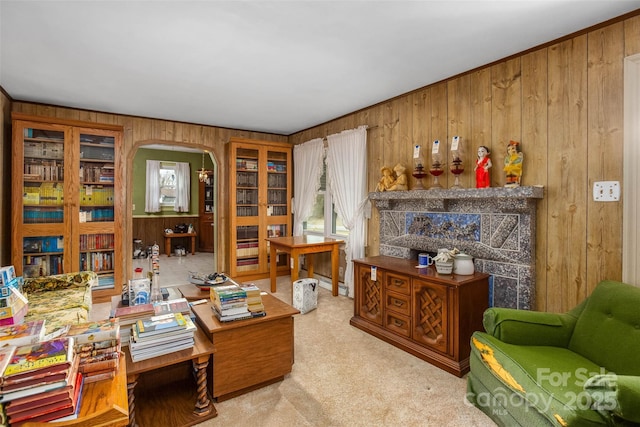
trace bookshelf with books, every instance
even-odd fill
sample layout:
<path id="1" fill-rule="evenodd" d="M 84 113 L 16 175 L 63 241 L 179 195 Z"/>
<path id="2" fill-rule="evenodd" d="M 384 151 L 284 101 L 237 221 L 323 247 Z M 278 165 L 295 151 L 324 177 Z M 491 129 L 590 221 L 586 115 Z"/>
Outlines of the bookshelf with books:
<path id="1" fill-rule="evenodd" d="M 269 277 L 269 254 L 266 237 L 291 235 L 291 207 L 290 202 L 292 195 L 291 161 L 292 149 L 288 143 L 261 141 L 232 137 L 228 145 L 230 178 L 229 203 L 230 240 L 229 248 L 230 276 L 244 280 L 253 280 Z M 286 274 L 288 270 L 288 255 L 280 254 L 277 265 L 279 274 Z"/>
<path id="2" fill-rule="evenodd" d="M 120 149 L 123 127 L 26 115 L 13 113 L 13 194 L 12 223 L 14 231 L 12 239 L 12 261 L 20 275 L 27 277 L 45 276 L 84 270 L 96 271 L 100 283 L 93 291 L 94 301 L 101 302 L 121 292 L 122 275 L 119 260 L 122 255 L 121 233 L 123 221 L 122 215 L 124 201 L 121 174 Z"/>

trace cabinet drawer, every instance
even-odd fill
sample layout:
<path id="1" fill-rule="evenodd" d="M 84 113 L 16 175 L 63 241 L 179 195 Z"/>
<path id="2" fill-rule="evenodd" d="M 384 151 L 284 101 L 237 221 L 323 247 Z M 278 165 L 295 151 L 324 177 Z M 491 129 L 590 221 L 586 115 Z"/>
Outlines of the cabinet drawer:
<path id="1" fill-rule="evenodd" d="M 410 281 L 409 277 L 395 274 L 387 271 L 385 278 L 385 286 L 387 290 L 395 292 L 399 292 L 408 295 L 410 294 Z"/>
<path id="2" fill-rule="evenodd" d="M 411 329 L 410 321 L 410 317 L 397 314 L 393 312 L 389 311 L 385 313 L 385 320 L 384 324 L 385 328 L 391 331 L 403 336 L 410 337 Z"/>
<path id="3" fill-rule="evenodd" d="M 402 315 L 410 316 L 410 307 L 411 309 L 410 296 L 408 295 L 404 295 L 399 293 L 387 291 L 386 296 L 385 306 L 387 310 L 390 310 Z"/>

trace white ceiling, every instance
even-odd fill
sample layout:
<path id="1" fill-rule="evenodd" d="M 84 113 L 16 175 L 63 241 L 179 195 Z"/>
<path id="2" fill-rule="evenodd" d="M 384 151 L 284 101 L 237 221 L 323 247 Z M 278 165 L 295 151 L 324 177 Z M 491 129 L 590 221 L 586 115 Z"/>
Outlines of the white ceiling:
<path id="1" fill-rule="evenodd" d="M 536 46 L 640 8 L 639 0 L 579 1 L 575 0 L 447 1 L 180 1 L 26 1 L 0 0 L 0 85 L 13 99 L 108 112 L 288 135 L 371 105 Z"/>

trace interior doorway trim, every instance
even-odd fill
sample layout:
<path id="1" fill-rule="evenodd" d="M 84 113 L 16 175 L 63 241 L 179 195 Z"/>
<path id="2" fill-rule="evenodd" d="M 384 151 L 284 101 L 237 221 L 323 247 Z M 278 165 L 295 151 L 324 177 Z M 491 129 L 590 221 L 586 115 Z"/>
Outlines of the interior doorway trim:
<path id="1" fill-rule="evenodd" d="M 624 149 L 623 172 L 623 228 L 622 257 L 622 280 L 627 283 L 640 286 L 640 263 L 638 263 L 638 254 L 640 250 L 640 172 L 638 166 L 640 162 L 640 53 L 625 58 L 624 63 Z"/>

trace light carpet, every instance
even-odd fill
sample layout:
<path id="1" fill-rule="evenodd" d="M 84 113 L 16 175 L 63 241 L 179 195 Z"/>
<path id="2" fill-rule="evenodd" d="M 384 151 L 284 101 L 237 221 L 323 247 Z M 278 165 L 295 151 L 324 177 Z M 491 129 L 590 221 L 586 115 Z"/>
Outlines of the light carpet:
<path id="1" fill-rule="evenodd" d="M 318 298 L 318 308 L 308 313 L 295 316 L 295 362 L 291 373 L 282 381 L 226 401 L 215 403 L 218 413 L 217 417 L 199 424 L 200 427 L 219 426 L 263 426 L 267 427 L 298 426 L 496 426 L 485 414 L 465 401 L 466 378 L 458 378 L 420 359 L 366 333 L 350 325 L 349 321 L 353 314 L 353 299 L 342 296 L 333 297 L 329 291 L 321 287 Z M 278 279 L 278 291 L 273 295 L 291 304 L 291 283 L 288 275 Z M 262 290 L 269 291 L 269 280 L 255 282 Z M 270 343 L 246 343 L 259 348 Z"/>

